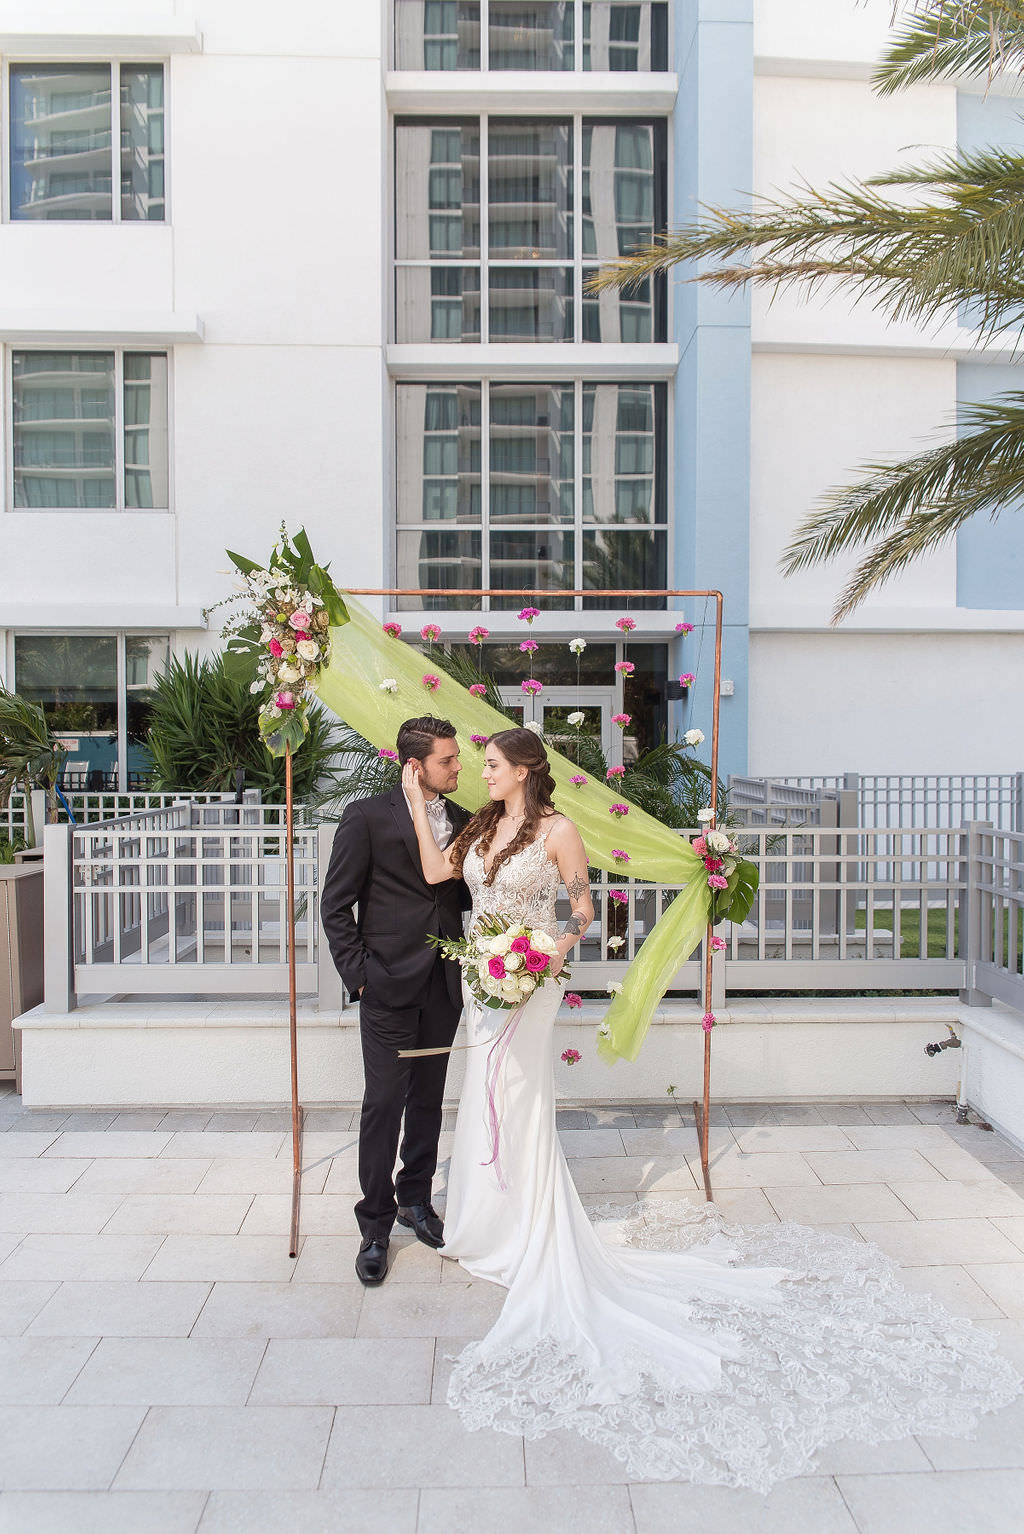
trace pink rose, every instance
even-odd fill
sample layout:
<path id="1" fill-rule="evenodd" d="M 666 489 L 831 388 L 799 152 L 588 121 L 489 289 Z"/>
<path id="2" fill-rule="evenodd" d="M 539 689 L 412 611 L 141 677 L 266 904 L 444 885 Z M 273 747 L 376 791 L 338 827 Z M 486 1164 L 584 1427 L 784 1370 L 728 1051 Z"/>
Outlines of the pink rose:
<path id="1" fill-rule="evenodd" d="M 282 656 L 284 652 L 282 644 L 277 638 L 272 638 L 269 642 L 268 648 L 271 654 L 278 658 Z"/>
<path id="2" fill-rule="evenodd" d="M 297 631 L 305 631 L 309 629 L 311 625 L 311 615 L 301 609 L 298 609 L 292 613 L 288 621 L 290 626 Z"/>
<path id="3" fill-rule="evenodd" d="M 495 955 L 488 960 L 488 969 L 491 976 L 495 979 L 500 980 L 506 978 L 506 971 L 504 962 L 501 956 Z"/>
<path id="4" fill-rule="evenodd" d="M 571 1009 L 582 1008 L 582 997 L 577 993 L 566 992 L 563 998 L 565 1005 Z"/>
<path id="5" fill-rule="evenodd" d="M 547 968 L 549 964 L 549 960 L 548 956 L 531 949 L 525 955 L 525 966 L 528 972 L 536 974 L 541 972 Z"/>
<path id="6" fill-rule="evenodd" d="M 295 702 L 293 694 L 289 691 L 281 691 L 276 694 L 275 701 L 276 706 L 281 709 L 289 709 L 294 708 Z"/>
<path id="7" fill-rule="evenodd" d="M 531 951 L 529 939 L 524 935 L 514 938 L 510 944 L 510 951 L 520 954 L 525 954 Z"/>
<path id="8" fill-rule="evenodd" d="M 728 888 L 728 881 L 722 874 L 714 873 L 708 876 L 707 882 L 709 887 L 716 890 L 724 890 Z"/>

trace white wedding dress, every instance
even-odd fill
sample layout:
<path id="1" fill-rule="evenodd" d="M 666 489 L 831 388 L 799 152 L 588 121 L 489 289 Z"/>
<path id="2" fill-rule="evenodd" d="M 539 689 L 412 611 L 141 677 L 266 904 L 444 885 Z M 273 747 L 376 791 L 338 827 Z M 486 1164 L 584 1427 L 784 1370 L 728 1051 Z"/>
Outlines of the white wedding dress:
<path id="1" fill-rule="evenodd" d="M 604 1446 L 622 1462 L 627 1479 L 679 1479 L 767 1490 L 778 1479 L 806 1473 L 816 1450 L 842 1438 L 872 1443 L 913 1434 L 969 1434 L 981 1414 L 1014 1400 L 1023 1383 L 986 1334 L 900 1286 L 892 1263 L 871 1245 L 786 1224 L 734 1228 L 710 1205 L 688 1203 L 636 1205 L 592 1224 L 579 1200 L 556 1135 L 552 1033 L 563 986 L 549 981 L 526 1004 L 501 1067 L 494 1100 L 500 1124 L 499 1163 L 494 1163 L 487 1081 L 488 1039 L 497 1035 L 510 1014 L 468 1002 L 467 1068 L 451 1158 L 442 1255 L 509 1290 L 501 1315 L 487 1336 L 464 1349 L 452 1372 L 447 1399 L 471 1429 L 487 1427 L 533 1438 L 566 1427 Z M 475 906 L 556 933 L 554 902 L 560 879 L 541 837 L 502 866 L 490 887 L 475 847 L 463 869 Z"/>

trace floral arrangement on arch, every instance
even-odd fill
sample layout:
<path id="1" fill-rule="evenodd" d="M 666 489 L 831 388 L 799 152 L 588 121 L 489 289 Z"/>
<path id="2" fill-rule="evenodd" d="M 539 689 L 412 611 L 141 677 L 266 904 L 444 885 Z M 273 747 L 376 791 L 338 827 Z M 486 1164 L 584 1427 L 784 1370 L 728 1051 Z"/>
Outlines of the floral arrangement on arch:
<path id="1" fill-rule="evenodd" d="M 229 640 L 224 662 L 226 672 L 248 681 L 251 694 L 266 693 L 259 716 L 260 735 L 271 755 L 281 756 L 300 747 L 310 729 L 306 712 L 331 651 L 329 628 L 348 622 L 348 612 L 328 573 L 328 567 L 316 564 L 304 529 L 291 538 L 282 524 L 277 542 L 266 567 L 229 550 L 227 554 L 243 577 L 242 590 L 226 602 L 236 607 L 236 615 L 220 631 Z"/>

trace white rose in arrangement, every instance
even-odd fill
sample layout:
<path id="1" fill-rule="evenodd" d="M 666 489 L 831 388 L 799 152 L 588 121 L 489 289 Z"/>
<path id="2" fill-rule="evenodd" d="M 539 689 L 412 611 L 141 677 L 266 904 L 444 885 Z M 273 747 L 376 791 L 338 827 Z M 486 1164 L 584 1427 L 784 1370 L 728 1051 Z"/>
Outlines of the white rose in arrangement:
<path id="1" fill-rule="evenodd" d="M 711 822 L 715 817 L 715 811 L 710 807 L 705 807 L 698 811 L 696 818 L 698 822 L 705 823 Z"/>
<path id="2" fill-rule="evenodd" d="M 388 677 L 382 680 L 379 686 L 379 690 L 384 691 L 389 693 L 393 693 L 397 691 L 398 684 L 395 678 Z"/>
<path id="3" fill-rule="evenodd" d="M 485 951 L 495 955 L 503 956 L 508 954 L 511 940 L 510 934 L 506 933 L 502 933 L 489 940 L 485 947 Z"/>
<path id="4" fill-rule="evenodd" d="M 298 655 L 305 661 L 314 661 L 319 653 L 317 644 L 313 641 L 309 640 L 302 640 L 297 643 L 296 648 Z"/>
<path id="5" fill-rule="evenodd" d="M 518 988 L 522 994 L 527 995 L 531 993 L 536 987 L 537 982 L 533 976 L 529 973 L 525 973 L 518 978 Z"/>
<path id="6" fill-rule="evenodd" d="M 488 995 L 496 997 L 503 995 L 502 987 L 502 983 L 487 975 L 487 977 L 482 979 L 482 987 Z"/>
<path id="7" fill-rule="evenodd" d="M 489 970 L 487 961 L 482 961 L 476 967 L 476 972 L 479 979 L 485 986 L 492 978 Z"/>
<path id="8" fill-rule="evenodd" d="M 685 732 L 683 739 L 685 745 L 692 747 L 700 745 L 705 739 L 704 733 L 698 729 L 692 729 Z"/>
<path id="9" fill-rule="evenodd" d="M 519 999 L 520 991 L 518 983 L 513 979 L 509 978 L 501 982 L 501 995 L 510 1000 L 515 1001 Z"/>
<path id="10" fill-rule="evenodd" d="M 583 712 L 577 711 L 567 715 L 567 723 L 571 726 L 577 727 L 583 724 L 585 716 Z"/>
<path id="11" fill-rule="evenodd" d="M 537 930 L 532 934 L 531 943 L 535 951 L 552 956 L 557 952 L 556 940 L 543 930 Z"/>
<path id="12" fill-rule="evenodd" d="M 613 937 L 608 939 L 607 943 L 607 947 L 612 950 L 615 951 L 623 946 L 625 940 L 621 937 Z"/>
<path id="13" fill-rule="evenodd" d="M 513 973 L 522 968 L 523 964 L 523 959 L 521 954 L 510 952 L 505 955 L 504 960 L 506 971 Z"/>
<path id="14" fill-rule="evenodd" d="M 717 855 L 724 854 L 730 850 L 731 844 L 729 836 L 720 830 L 711 830 L 706 835 L 705 840 L 708 850 Z"/>
<path id="15" fill-rule="evenodd" d="M 282 665 L 278 671 L 278 680 L 283 683 L 291 684 L 299 680 L 301 674 L 298 669 L 290 665 Z"/>

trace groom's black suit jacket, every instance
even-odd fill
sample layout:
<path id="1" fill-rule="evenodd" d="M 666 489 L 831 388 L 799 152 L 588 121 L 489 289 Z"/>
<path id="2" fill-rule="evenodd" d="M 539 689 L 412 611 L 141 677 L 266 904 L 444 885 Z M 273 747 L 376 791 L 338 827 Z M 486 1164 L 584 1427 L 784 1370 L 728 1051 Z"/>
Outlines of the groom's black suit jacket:
<path id="1" fill-rule="evenodd" d="M 438 953 L 426 940 L 429 935 L 462 937 L 462 912 L 470 903 L 462 879 L 431 885 L 423 877 L 417 838 L 401 786 L 392 791 L 348 804 L 338 826 L 321 898 L 321 919 L 336 967 L 350 993 L 366 987 L 378 1006 L 401 1008 L 415 1006 L 422 997 Z M 461 1008 L 461 983 L 458 965 L 450 961 L 444 965 L 451 999 Z M 470 818 L 466 811 L 445 800 L 453 838 Z"/>

